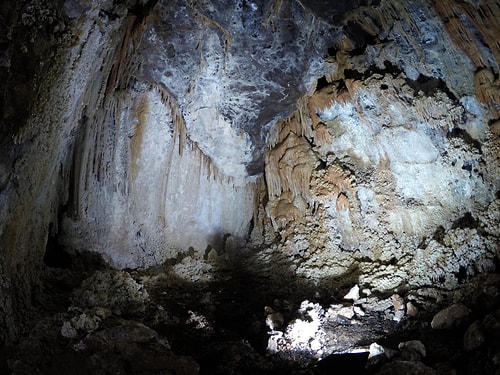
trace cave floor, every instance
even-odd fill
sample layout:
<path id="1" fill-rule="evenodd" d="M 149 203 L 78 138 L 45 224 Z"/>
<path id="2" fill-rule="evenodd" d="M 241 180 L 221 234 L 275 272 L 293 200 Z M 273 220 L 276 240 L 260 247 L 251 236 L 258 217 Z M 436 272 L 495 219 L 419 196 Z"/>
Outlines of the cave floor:
<path id="1" fill-rule="evenodd" d="M 500 342 L 493 337 L 500 331 L 499 289 L 497 274 L 492 275 L 486 284 L 496 287 L 488 296 L 488 308 L 473 313 L 466 323 L 446 331 L 431 329 L 432 314 L 423 310 L 416 315 L 398 314 L 391 296 L 384 295 L 365 297 L 352 301 L 343 298 L 355 280 L 356 273 L 321 283 L 295 277 L 281 262 L 262 265 L 256 252 L 247 251 L 235 256 L 226 256 L 189 279 L 172 272 L 175 262 L 146 270 L 111 270 L 94 258 L 81 257 L 65 268 L 45 266 L 41 285 L 31 314 L 33 324 L 15 347 L 5 348 L 0 357 L 0 372 L 19 374 L 245 374 L 328 374 L 341 369 L 358 374 L 396 374 L 401 372 L 439 374 L 494 374 L 500 371 Z M 464 333 L 471 321 L 494 319 L 494 336 L 472 350 L 463 350 Z M 426 348 L 424 355 L 409 356 L 398 349 L 398 343 L 419 340 Z M 385 348 L 385 353 L 368 359 L 370 346 L 374 342 Z M 265 323 L 274 317 L 272 328 Z"/>

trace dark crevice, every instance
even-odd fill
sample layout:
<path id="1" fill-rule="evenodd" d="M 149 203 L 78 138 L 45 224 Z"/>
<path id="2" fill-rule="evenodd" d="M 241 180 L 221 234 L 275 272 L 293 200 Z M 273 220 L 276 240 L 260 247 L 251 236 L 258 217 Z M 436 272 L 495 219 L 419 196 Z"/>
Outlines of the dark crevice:
<path id="1" fill-rule="evenodd" d="M 468 212 L 453 222 L 451 229 L 464 229 L 466 228 L 473 229 L 478 227 L 478 220 L 474 219 L 471 214 L 472 213 Z"/>
<path id="2" fill-rule="evenodd" d="M 71 257 L 65 252 L 63 247 L 60 245 L 56 236 L 49 235 L 47 242 L 46 247 L 45 253 L 43 259 L 44 264 L 52 268 L 56 268 L 71 269 Z"/>
<path id="3" fill-rule="evenodd" d="M 417 247 L 419 249 L 425 249 L 427 246 L 427 238 L 424 237 Z"/>
<path id="4" fill-rule="evenodd" d="M 119 18 L 120 16 L 117 14 L 113 12 L 103 9 L 102 8 L 99 12 L 99 16 L 102 18 L 107 18 L 112 21 L 113 21 Z"/>
<path id="5" fill-rule="evenodd" d="M 427 96 L 432 96 L 438 91 L 444 92 L 449 98 L 455 102 L 458 101 L 456 97 L 451 91 L 448 87 L 444 80 L 440 78 L 430 77 L 420 74 L 418 78 L 414 80 L 407 78 L 405 80 L 408 85 L 414 90 L 416 95 L 421 91 Z"/>
<path id="6" fill-rule="evenodd" d="M 330 56 L 335 57 L 338 51 L 339 50 L 335 47 L 329 47 L 327 50 L 328 56 Z"/>
<path id="7" fill-rule="evenodd" d="M 325 76 L 323 76 L 317 80 L 316 91 L 318 91 L 324 88 L 329 86 L 330 84 L 327 80 Z"/>
<path id="8" fill-rule="evenodd" d="M 150 14 L 150 13 L 154 7 L 158 2 L 158 0 L 150 0 L 143 4 L 139 2 L 129 9 L 129 13 L 134 15 L 140 18 L 143 18 Z"/>
<path id="9" fill-rule="evenodd" d="M 463 282 L 467 280 L 467 271 L 465 267 L 461 266 L 460 265 L 459 270 L 455 275 L 458 281 L 458 283 L 462 284 Z"/>
<path id="10" fill-rule="evenodd" d="M 343 72 L 346 79 L 351 79 L 356 80 L 363 81 L 375 74 L 385 75 L 387 74 L 391 75 L 393 79 L 397 78 L 401 74 L 404 72 L 398 67 L 390 62 L 386 60 L 384 63 L 384 68 L 380 68 L 377 66 L 373 65 L 363 72 L 357 71 L 358 70 L 347 69 Z"/>
<path id="11" fill-rule="evenodd" d="M 460 138 L 467 144 L 480 151 L 481 153 L 481 143 L 477 140 L 473 138 L 472 137 L 466 130 L 459 128 L 454 128 L 447 133 L 447 138 L 451 139 L 452 138 Z"/>
<path id="12" fill-rule="evenodd" d="M 317 167 L 315 169 L 316 171 L 325 170 L 327 169 L 327 163 L 323 160 L 319 159 L 319 163 Z"/>
<path id="13" fill-rule="evenodd" d="M 358 23 L 350 22 L 345 26 L 345 35 L 354 43 L 355 47 L 352 51 L 348 51 L 351 56 L 363 55 L 365 53 L 367 46 L 376 44 L 379 37 L 371 35 L 364 30 L 362 28 Z"/>
<path id="14" fill-rule="evenodd" d="M 455 102 L 458 101 L 456 97 L 451 91 L 446 84 L 446 82 L 439 78 L 431 77 L 420 75 L 415 81 L 409 78 L 405 78 L 405 82 L 414 90 L 415 97 L 419 92 L 423 92 L 427 96 L 432 96 L 438 91 L 445 93 L 449 98 Z M 385 75 L 390 74 L 394 80 L 399 76 L 404 76 L 403 70 L 386 59 L 383 68 L 373 65 L 363 72 L 357 71 L 358 70 L 347 69 L 343 72 L 346 79 L 350 79 L 362 81 L 376 74 Z M 388 88 L 387 84 L 383 84 L 379 87 L 383 90 L 389 89 Z"/>
<path id="15" fill-rule="evenodd" d="M 444 237 L 445 233 L 445 228 L 442 226 L 438 226 L 433 235 L 432 238 L 435 241 L 442 244 L 443 242 Z"/>
<path id="16" fill-rule="evenodd" d="M 247 234 L 247 241 L 249 241 L 251 237 L 251 235 L 255 226 L 255 222 L 254 217 L 252 217 L 249 223 L 249 226 Z"/>

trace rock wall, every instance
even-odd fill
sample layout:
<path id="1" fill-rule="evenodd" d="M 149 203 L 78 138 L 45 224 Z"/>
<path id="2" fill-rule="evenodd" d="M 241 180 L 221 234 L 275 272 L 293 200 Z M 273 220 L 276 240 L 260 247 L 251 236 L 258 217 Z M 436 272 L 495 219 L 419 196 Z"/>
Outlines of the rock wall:
<path id="1" fill-rule="evenodd" d="M 232 243 L 239 244 L 248 237 L 255 206 L 254 193 L 256 177 L 261 171 L 267 129 L 277 119 L 290 113 L 296 100 L 322 69 L 324 42 L 314 43 L 315 35 L 329 27 L 314 23 L 314 18 L 297 2 L 281 4 L 235 2 L 228 7 L 225 2 L 165 1 L 68 1 L 36 0 L 20 4 L 8 1 L 2 3 L 1 75 L 2 79 L 0 182 L 1 306 L 2 343 L 14 340 L 29 314 L 19 312 L 29 309 L 48 243 L 52 242 L 72 253 L 82 250 L 98 252 L 115 267 L 144 267 L 160 263 L 192 247 L 201 254 L 210 246 L 221 248 L 230 233 Z"/>
<path id="2" fill-rule="evenodd" d="M 107 45 L 113 45 L 120 30 L 121 22 L 97 23 L 99 8 L 87 8 L 87 13 L 74 28 L 65 21 L 60 9 L 50 0 L 23 4 L 4 3 L 5 8 L 11 6 L 12 12 L 3 20 L 10 28 L 3 54 L 5 61 L 2 71 L 6 78 L 2 86 L 2 94 L 5 99 L 2 103 L 2 187 L 0 193 L 0 270 L 0 284 L 1 306 L 0 310 L 1 342 L 9 342 L 16 339 L 25 322 L 29 320 L 31 303 L 38 287 L 38 280 L 50 227 L 53 235 L 58 229 L 58 211 L 67 198 L 68 192 L 64 177 L 69 173 L 68 157 L 71 153 L 75 130 L 82 113 L 82 99 L 90 88 L 97 74 L 106 72 L 95 72 L 89 61 L 98 63 L 110 58 Z"/>
<path id="3" fill-rule="evenodd" d="M 479 40 L 487 40 L 491 30 L 481 38 L 481 27 L 468 32 L 470 39 L 454 44 L 457 34 L 447 34 L 451 26 L 437 14 L 448 8 L 441 3 L 436 8 L 421 1 L 403 8 L 394 2 L 383 2 L 376 6 L 354 10 L 345 16 L 344 34 L 330 53 L 331 73 L 319 79 L 315 93 L 302 98 L 295 113 L 277 124 L 270 137 L 269 148 L 266 153 L 267 213 L 273 227 L 267 231 L 279 233 L 278 242 L 271 250 L 289 260 L 297 274 L 318 281 L 346 277 L 380 292 L 429 288 L 453 289 L 477 273 L 495 271 L 498 264 L 498 185 L 498 140 L 496 129 L 498 99 L 494 99 L 494 79 L 498 76 L 497 45 L 492 42 L 490 50 L 479 47 Z M 491 17 L 498 12 L 498 7 L 483 4 L 478 8 L 485 12 L 482 18 L 468 5 L 449 4 L 454 10 L 453 27 L 467 28 L 457 18 L 468 24 L 495 22 Z M 264 227 L 256 238 L 263 238 Z M 487 99 L 477 92 L 487 92 Z"/>
<path id="4" fill-rule="evenodd" d="M 62 222 L 63 232 L 59 242 L 72 249 L 82 251 L 91 249 L 100 253 L 112 266 L 120 268 L 136 268 L 160 264 L 170 258 L 175 258 L 180 250 L 186 251 L 191 247 L 203 254 L 208 245 L 221 249 L 226 235 L 231 234 L 240 244 L 247 236 L 254 206 L 253 183 L 244 184 L 221 173 L 195 143 L 186 138 L 186 129 L 175 100 L 163 86 L 136 85 L 130 91 L 116 96 L 106 103 L 106 110 L 96 115 L 104 118 L 86 122 L 82 139 L 75 148 L 73 186 L 69 210 Z"/>

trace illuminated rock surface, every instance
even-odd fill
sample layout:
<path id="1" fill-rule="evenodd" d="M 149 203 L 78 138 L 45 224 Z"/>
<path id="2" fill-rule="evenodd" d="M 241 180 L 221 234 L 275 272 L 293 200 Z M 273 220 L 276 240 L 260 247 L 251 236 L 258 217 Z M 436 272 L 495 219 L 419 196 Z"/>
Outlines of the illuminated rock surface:
<path id="1" fill-rule="evenodd" d="M 43 337 L 60 349 L 62 359 L 46 358 L 41 372 L 54 373 L 68 355 L 76 371 L 155 373 L 174 371 L 210 373 L 286 371 L 303 366 L 311 373 L 328 372 L 330 356 L 348 353 L 364 366 L 370 345 L 376 342 L 397 352 L 399 343 L 420 341 L 427 351 L 413 364 L 402 363 L 415 355 L 383 359 L 366 372 L 426 371 L 498 372 L 498 344 L 489 333 L 498 331 L 499 286 L 498 281 L 500 218 L 500 45 L 499 5 L 493 1 L 367 1 L 282 0 L 278 1 L 111 0 L 32 0 L 21 3 L 5 0 L 0 7 L 0 344 L 7 345 L 0 367 L 28 374 L 47 353 Z M 441 319 L 451 332 L 433 331 L 429 325 L 435 312 L 448 306 L 462 306 L 473 314 L 460 324 Z M 266 327 L 265 305 L 281 316 L 279 324 Z M 459 336 L 460 345 L 442 349 Z M 355 286 L 355 298 L 342 299 Z M 33 345 L 33 355 L 20 353 Z M 470 364 L 479 361 L 485 365 L 476 369 Z M 103 355 L 114 350 L 119 357 Z"/>

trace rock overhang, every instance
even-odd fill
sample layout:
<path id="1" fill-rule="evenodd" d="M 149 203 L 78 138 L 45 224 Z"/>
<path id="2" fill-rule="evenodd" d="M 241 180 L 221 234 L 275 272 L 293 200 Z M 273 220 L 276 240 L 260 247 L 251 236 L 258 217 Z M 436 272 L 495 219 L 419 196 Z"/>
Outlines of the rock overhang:
<path id="1" fill-rule="evenodd" d="M 263 170 L 263 156 L 267 141 L 268 131 L 276 121 L 289 115 L 295 108 L 297 100 L 306 93 L 314 89 L 317 78 L 325 73 L 328 68 L 324 62 L 329 46 L 333 41 L 336 32 L 331 26 L 320 20 L 297 1 L 282 4 L 263 1 L 214 1 L 208 2 L 176 1 L 167 3 L 159 2 L 150 15 L 138 49 L 133 57 L 131 74 L 140 80 L 152 81 L 164 84 L 177 99 L 182 112 L 185 117 L 188 135 L 222 172 L 231 177 L 242 177 L 262 174 Z"/>

